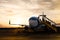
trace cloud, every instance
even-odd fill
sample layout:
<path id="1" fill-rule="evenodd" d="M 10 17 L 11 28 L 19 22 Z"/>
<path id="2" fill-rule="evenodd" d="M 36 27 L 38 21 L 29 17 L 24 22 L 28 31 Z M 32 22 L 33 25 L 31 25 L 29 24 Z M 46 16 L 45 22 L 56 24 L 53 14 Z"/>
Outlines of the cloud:
<path id="1" fill-rule="evenodd" d="M 24 22 L 24 23 L 27 23 L 28 22 L 28 20 L 31 16 L 37 16 L 37 15 L 40 15 L 44 11 L 46 15 L 48 15 L 49 18 L 53 17 L 52 19 L 54 20 L 53 18 L 55 17 L 55 15 L 60 15 L 60 14 L 59 14 L 60 12 L 59 11 L 60 11 L 60 0 L 0 0 L 0 18 L 2 22 L 3 19 L 6 19 L 4 21 L 8 22 L 8 19 L 10 19 L 18 16 L 18 17 L 22 17 Z M 59 10 L 58 12 L 57 10 Z M 50 15 L 51 17 L 49 17 Z M 19 20 L 20 18 L 18 18 Z M 47 10 L 49 10 L 47 11 Z M 54 15 L 54 17 L 53 16 Z M 57 16 L 56 17 L 57 18 Z M 53 14 L 53 15 L 52 14 Z M 55 15 L 54 14 L 55 14 Z M 25 20 L 24 20 L 25 19 Z M 60 20 L 60 19 L 59 20 Z"/>

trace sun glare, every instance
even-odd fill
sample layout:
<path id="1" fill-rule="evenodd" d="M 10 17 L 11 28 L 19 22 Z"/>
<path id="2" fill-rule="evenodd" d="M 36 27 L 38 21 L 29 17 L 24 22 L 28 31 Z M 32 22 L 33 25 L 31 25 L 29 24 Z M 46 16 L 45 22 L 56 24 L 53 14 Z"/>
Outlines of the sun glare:
<path id="1" fill-rule="evenodd" d="M 22 23 L 22 19 L 17 17 L 18 18 L 15 18 L 11 19 L 11 24 L 21 24 Z"/>
<path id="2" fill-rule="evenodd" d="M 21 22 L 21 20 L 19 19 L 15 19 L 13 22 L 13 24 L 20 24 Z"/>

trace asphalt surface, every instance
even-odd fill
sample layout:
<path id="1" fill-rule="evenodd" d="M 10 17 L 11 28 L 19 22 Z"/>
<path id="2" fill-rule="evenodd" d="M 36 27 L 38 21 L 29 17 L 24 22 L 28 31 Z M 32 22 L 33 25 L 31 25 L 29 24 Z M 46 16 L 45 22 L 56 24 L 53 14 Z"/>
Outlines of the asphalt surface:
<path id="1" fill-rule="evenodd" d="M 2 35 L 0 33 L 0 40 L 60 40 L 60 33 L 57 34 L 53 33 L 49 34 L 51 33 L 42 33 L 44 34 L 40 33 L 42 34 L 20 34 L 16 35 L 18 34 L 6 35 L 8 34 L 4 35 L 6 34 Z"/>

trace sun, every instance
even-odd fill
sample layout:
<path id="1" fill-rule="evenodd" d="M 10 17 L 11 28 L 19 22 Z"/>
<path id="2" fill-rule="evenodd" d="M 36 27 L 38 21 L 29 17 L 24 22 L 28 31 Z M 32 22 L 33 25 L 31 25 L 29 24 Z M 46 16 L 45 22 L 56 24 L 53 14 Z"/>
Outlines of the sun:
<path id="1" fill-rule="evenodd" d="M 15 19 L 13 22 L 13 24 L 21 24 L 21 19 Z"/>
<path id="2" fill-rule="evenodd" d="M 11 18 L 10 22 L 11 20 L 11 24 L 22 24 L 23 23 L 22 18 L 17 17 L 15 18 Z"/>

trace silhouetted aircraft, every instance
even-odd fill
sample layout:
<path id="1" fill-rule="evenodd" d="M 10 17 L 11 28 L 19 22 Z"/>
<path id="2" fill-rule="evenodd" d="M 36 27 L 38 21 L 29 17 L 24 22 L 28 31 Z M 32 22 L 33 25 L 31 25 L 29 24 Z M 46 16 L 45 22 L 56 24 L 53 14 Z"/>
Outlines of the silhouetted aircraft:
<path id="1" fill-rule="evenodd" d="M 17 24 L 11 24 L 10 20 L 9 19 L 9 24 L 12 25 L 16 25 L 25 26 L 26 29 L 32 29 L 34 31 L 45 31 L 50 30 L 48 31 L 53 31 L 57 32 L 56 25 L 56 23 L 51 20 L 50 19 L 46 17 L 46 14 L 45 16 L 43 11 L 43 14 L 38 16 L 39 17 L 33 17 L 29 18 L 29 25 Z M 43 18 L 40 18 L 41 17 Z"/>

